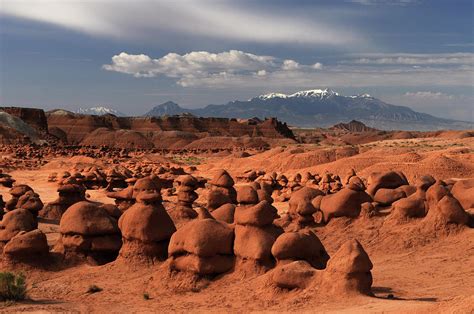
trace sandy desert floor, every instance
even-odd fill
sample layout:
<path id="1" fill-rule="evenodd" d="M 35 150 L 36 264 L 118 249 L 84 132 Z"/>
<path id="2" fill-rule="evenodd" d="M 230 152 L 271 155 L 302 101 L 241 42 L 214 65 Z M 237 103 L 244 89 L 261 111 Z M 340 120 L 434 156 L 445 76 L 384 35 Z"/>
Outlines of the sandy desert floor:
<path id="1" fill-rule="evenodd" d="M 402 224 L 393 222 L 384 215 L 371 218 L 337 218 L 322 226 L 313 229 L 331 256 L 345 240 L 355 238 L 360 241 L 374 265 L 372 272 L 374 297 L 349 297 L 342 295 L 323 297 L 310 289 L 286 291 L 270 287 L 265 275 L 231 273 L 215 278 L 202 278 L 198 280 L 179 273 L 168 273 L 166 262 L 149 266 L 125 264 L 114 262 L 101 266 L 80 265 L 57 271 L 48 266 L 43 269 L 14 265 L 7 267 L 27 274 L 29 301 L 0 305 L 1 312 L 96 312 L 100 313 L 151 312 L 338 312 L 469 313 L 474 312 L 474 229 L 464 226 L 441 228 L 427 225 L 422 219 L 414 219 Z M 234 176 L 249 169 L 283 172 L 289 174 L 300 172 L 323 173 L 327 171 L 343 175 L 352 168 L 363 177 L 375 171 L 402 170 L 410 181 L 419 174 L 430 174 L 439 179 L 474 177 L 474 142 L 473 138 L 459 139 L 438 139 L 393 140 L 366 144 L 358 146 L 359 153 L 346 157 L 342 155 L 332 159 L 333 147 L 319 147 L 307 144 L 278 148 L 244 158 L 238 158 L 231 155 L 222 157 L 202 156 L 194 174 L 209 177 L 219 168 L 224 168 Z M 89 162 L 87 158 L 58 158 L 36 170 L 14 170 L 9 172 L 18 182 L 31 185 L 45 203 L 57 198 L 56 183 L 46 181 L 52 171 L 63 171 L 73 167 L 78 161 Z M 39 228 L 47 234 L 49 244 L 53 246 L 58 237 L 58 225 L 41 221 Z M 114 203 L 102 190 L 87 190 L 91 200 L 107 203 Z M 287 203 L 277 202 L 273 205 L 282 213 L 287 210 Z M 92 284 L 104 289 L 100 292 L 91 294 L 86 291 Z M 8 188 L 1 187 L 0 192 L 8 201 Z M 167 209 L 173 207 L 173 198 L 164 203 Z M 145 300 L 144 294 L 151 297 Z"/>

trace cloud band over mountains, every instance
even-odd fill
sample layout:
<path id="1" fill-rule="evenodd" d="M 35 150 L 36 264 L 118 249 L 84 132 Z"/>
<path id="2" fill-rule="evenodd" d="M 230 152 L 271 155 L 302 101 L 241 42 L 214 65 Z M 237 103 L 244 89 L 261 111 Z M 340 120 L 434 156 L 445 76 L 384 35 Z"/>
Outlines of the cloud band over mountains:
<path id="1" fill-rule="evenodd" d="M 226 52 L 214 53 L 203 51 L 196 51 L 181 55 L 176 53 L 171 53 L 159 58 L 155 58 L 142 54 L 135 55 L 124 52 L 113 56 L 110 64 L 103 65 L 103 69 L 146 78 L 162 76 L 175 80 L 178 85 L 185 87 L 193 86 L 206 87 L 226 87 L 267 86 L 271 87 L 352 86 L 417 86 L 422 82 L 427 85 L 438 86 L 467 86 L 473 84 L 472 69 L 473 53 L 432 54 L 380 54 L 352 55 L 331 65 L 324 65 L 316 60 L 313 64 L 303 64 L 291 59 L 283 59 L 272 56 L 254 54 L 236 50 L 224 51 Z"/>

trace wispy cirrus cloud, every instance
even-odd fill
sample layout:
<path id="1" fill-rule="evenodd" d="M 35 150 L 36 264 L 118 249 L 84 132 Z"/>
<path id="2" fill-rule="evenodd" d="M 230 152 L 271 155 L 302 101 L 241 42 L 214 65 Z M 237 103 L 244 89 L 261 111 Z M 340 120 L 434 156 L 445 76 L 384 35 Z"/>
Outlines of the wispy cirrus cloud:
<path id="1" fill-rule="evenodd" d="M 228 40 L 264 43 L 324 44 L 338 46 L 350 44 L 367 45 L 367 40 L 363 35 L 340 24 L 322 10 L 316 10 L 312 15 L 302 15 L 290 8 L 284 12 L 278 11 L 271 7 L 264 9 L 255 6 L 243 5 L 237 1 L 225 0 L 182 0 L 178 1 L 156 0 L 113 1 L 109 0 L 63 0 L 59 1 L 43 0 L 2 0 L 0 14 L 48 23 L 94 35 L 115 37 L 122 39 L 144 38 L 156 40 L 160 40 L 159 33 L 168 35 L 172 33 Z"/>
<path id="2" fill-rule="evenodd" d="M 362 5 L 390 5 L 403 6 L 420 4 L 422 0 L 347 0 L 346 2 L 354 3 Z"/>
<path id="3" fill-rule="evenodd" d="M 406 92 L 403 96 L 408 98 L 412 98 L 428 100 L 452 100 L 456 98 L 456 96 L 440 92 L 426 91 L 417 91 L 415 92 Z"/>
<path id="4" fill-rule="evenodd" d="M 474 65 L 474 53 L 460 52 L 462 53 L 446 53 L 426 54 L 404 53 L 373 53 L 354 55 L 352 59 L 342 61 L 341 63 L 351 64 L 384 65 Z"/>

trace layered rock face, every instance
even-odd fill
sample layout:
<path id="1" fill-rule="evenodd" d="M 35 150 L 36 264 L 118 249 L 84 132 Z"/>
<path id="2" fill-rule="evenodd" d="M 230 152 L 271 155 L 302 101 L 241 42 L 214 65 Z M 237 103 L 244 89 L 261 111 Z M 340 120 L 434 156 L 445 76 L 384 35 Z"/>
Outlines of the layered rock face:
<path id="1" fill-rule="evenodd" d="M 45 113 L 42 109 L 29 108 L 11 107 L 0 107 L 0 111 L 2 111 L 19 118 L 37 130 L 41 132 L 48 132 L 48 124 L 47 119 Z"/>
<path id="2" fill-rule="evenodd" d="M 239 121 L 235 119 L 219 118 L 204 118 L 179 116 L 165 117 L 117 117 L 112 115 L 96 116 L 75 114 L 61 110 L 47 112 L 48 125 L 50 130 L 61 130 L 66 136 L 68 143 L 95 146 L 103 146 L 149 148 L 160 146 L 160 142 L 166 141 L 171 135 L 174 143 L 179 142 L 184 146 L 196 140 L 207 137 L 249 137 L 254 138 L 259 137 L 268 138 L 293 139 L 294 137 L 290 129 L 284 124 L 275 119 Z"/>

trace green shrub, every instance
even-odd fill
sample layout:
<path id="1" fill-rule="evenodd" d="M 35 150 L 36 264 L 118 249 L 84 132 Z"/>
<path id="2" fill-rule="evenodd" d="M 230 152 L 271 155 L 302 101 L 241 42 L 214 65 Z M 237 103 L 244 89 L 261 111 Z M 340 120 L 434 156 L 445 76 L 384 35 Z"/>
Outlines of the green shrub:
<path id="1" fill-rule="evenodd" d="M 15 301 L 24 300 L 26 296 L 26 288 L 25 275 L 21 274 L 16 275 L 10 272 L 0 272 L 0 301 Z"/>

